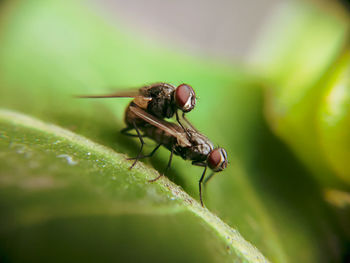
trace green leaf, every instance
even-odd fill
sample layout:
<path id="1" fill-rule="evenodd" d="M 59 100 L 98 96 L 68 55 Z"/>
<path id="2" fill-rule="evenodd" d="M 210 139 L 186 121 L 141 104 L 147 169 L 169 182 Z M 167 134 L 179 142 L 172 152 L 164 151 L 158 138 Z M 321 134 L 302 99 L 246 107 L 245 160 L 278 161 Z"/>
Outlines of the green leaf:
<path id="1" fill-rule="evenodd" d="M 1 111 L 2 122 L 1 159 L 0 183 L 2 226 L 9 226 L 1 229 L 7 241 L 0 239 L 0 248 L 11 261 L 26 256 L 33 261 L 57 255 L 57 261 L 69 258 L 79 261 L 122 258 L 131 261 L 217 262 L 236 261 L 254 262 L 265 259 L 234 230 L 230 229 L 212 214 L 217 214 L 274 262 L 316 262 L 340 259 L 342 246 L 338 231 L 315 183 L 307 177 L 308 173 L 294 158 L 292 153 L 271 132 L 262 115 L 263 104 L 260 81 L 236 67 L 221 64 L 205 58 L 190 56 L 168 49 L 120 27 L 108 24 L 80 2 L 38 1 L 7 2 L 2 9 L 0 32 L 0 105 L 8 110 Z M 215 176 L 205 190 L 205 203 L 212 213 L 204 210 L 177 186 L 165 179 L 154 184 L 146 183 L 158 173 L 140 163 L 135 170 L 128 171 L 129 164 L 119 152 L 134 157 L 139 146 L 137 141 L 120 135 L 118 131 L 124 126 L 122 119 L 128 100 L 77 100 L 72 95 L 99 93 L 125 87 L 135 87 L 157 81 L 169 82 L 176 85 L 185 82 L 193 86 L 199 98 L 196 109 L 188 115 L 194 125 L 216 143 L 226 148 L 231 162 L 227 170 Z M 189 194 L 198 200 L 198 180 L 202 171 L 179 158 L 175 158 L 169 176 Z M 149 161 L 160 173 L 164 168 L 170 153 L 164 149 Z M 30 186 L 44 188 L 35 192 Z M 151 150 L 151 141 L 145 151 Z"/>
<path id="2" fill-rule="evenodd" d="M 12 260 L 39 259 L 50 255 L 50 251 L 60 252 L 60 247 L 75 247 L 75 241 L 87 242 L 83 238 L 100 237 L 87 245 L 94 246 L 103 245 L 103 249 L 107 254 L 101 257 L 107 260 L 111 253 L 116 253 L 118 259 L 128 258 L 130 251 L 124 251 L 125 247 L 131 247 L 139 243 L 139 247 L 135 249 L 140 254 L 134 257 L 151 260 L 154 253 L 160 263 L 162 256 L 174 262 L 200 260 L 206 262 L 230 262 L 233 258 L 240 262 L 266 262 L 264 258 L 256 249 L 243 239 L 237 231 L 232 229 L 167 179 L 163 178 L 154 183 L 146 181 L 159 175 L 153 170 L 141 165 L 130 172 L 124 156 L 69 131 L 14 112 L 1 110 L 0 114 L 2 155 L 1 162 L 1 205 L 3 213 L 0 231 L 7 241 L 6 246 L 15 246 L 19 251 L 9 253 Z M 47 251 L 40 255 L 32 245 L 15 245 L 22 239 L 36 239 L 35 246 L 43 246 Z M 85 253 L 78 247 L 77 251 L 71 250 L 73 256 L 81 255 L 80 260 L 89 260 L 90 253 Z M 69 254 L 61 254 L 54 261 L 71 259 Z M 64 230 L 55 234 L 51 228 Z M 100 252 L 96 250 L 91 254 L 96 257 Z M 47 238 L 52 242 L 49 246 L 45 245 Z M 114 244 L 123 244 L 119 248 Z M 197 224 L 200 219 L 204 224 Z M 71 233 L 66 228 L 73 228 Z M 71 235 L 77 236 L 71 240 Z M 117 235 L 112 236 L 109 231 Z"/>

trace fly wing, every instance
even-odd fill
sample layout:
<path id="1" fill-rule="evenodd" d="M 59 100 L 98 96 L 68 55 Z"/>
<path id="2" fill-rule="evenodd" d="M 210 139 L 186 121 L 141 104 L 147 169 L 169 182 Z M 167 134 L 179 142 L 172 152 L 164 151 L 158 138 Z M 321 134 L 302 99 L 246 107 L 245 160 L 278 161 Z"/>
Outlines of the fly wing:
<path id="1" fill-rule="evenodd" d="M 159 82 L 161 83 L 156 83 L 139 88 L 133 88 L 121 90 L 114 92 L 110 94 L 92 95 L 83 95 L 77 96 L 75 97 L 82 98 L 132 98 L 143 97 L 149 99 L 153 99 L 149 96 L 152 94 L 152 90 L 158 87 L 161 87 L 173 90 L 175 90 L 175 88 L 172 84 L 165 83 Z"/>
<path id="2" fill-rule="evenodd" d="M 140 118 L 153 126 L 154 126 L 162 130 L 167 133 L 176 138 L 179 144 L 184 147 L 190 147 L 191 145 L 190 141 L 187 139 L 186 134 L 182 129 L 180 126 L 178 131 L 176 128 L 178 126 L 173 126 L 172 123 L 167 122 L 159 119 L 148 113 L 139 107 L 129 106 L 130 111 Z"/>
<path id="3" fill-rule="evenodd" d="M 113 93 L 109 94 L 95 95 L 86 95 L 76 96 L 79 98 L 132 98 L 145 97 L 140 93 L 140 89 L 130 89 L 128 90 L 123 90 L 117 91 Z"/>

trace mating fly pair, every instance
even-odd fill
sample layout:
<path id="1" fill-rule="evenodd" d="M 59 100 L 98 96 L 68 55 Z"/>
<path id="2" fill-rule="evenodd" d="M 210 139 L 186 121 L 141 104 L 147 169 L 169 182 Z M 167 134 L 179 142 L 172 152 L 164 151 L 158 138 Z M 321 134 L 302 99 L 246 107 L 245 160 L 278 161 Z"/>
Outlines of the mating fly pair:
<path id="1" fill-rule="evenodd" d="M 219 172 L 225 169 L 227 165 L 227 152 L 222 148 L 215 148 L 209 139 L 197 131 L 185 117 L 185 113 L 190 111 L 194 108 L 196 101 L 195 94 L 191 86 L 186 84 L 182 84 L 176 87 L 166 83 L 156 83 L 136 90 L 122 91 L 107 95 L 79 96 L 83 98 L 106 98 L 125 97 L 134 98 L 127 108 L 125 114 L 125 120 L 127 127 L 122 130 L 123 134 L 139 138 L 141 145 L 139 152 L 136 158 L 129 158 L 135 160 L 130 169 L 134 166 L 139 159 L 150 157 L 163 145 L 171 152 L 169 160 L 165 172 L 170 168 L 173 154 L 179 155 L 186 160 L 191 160 L 193 165 L 202 166 L 204 170 L 199 181 L 199 193 L 201 203 L 203 207 L 202 192 L 202 185 L 208 165 L 213 172 L 206 181 L 216 172 Z M 143 137 L 147 137 L 155 141 L 157 145 L 153 151 L 147 155 L 141 155 L 144 143 Z M 175 123 L 165 121 L 164 118 L 170 118 L 175 115 L 179 125 Z M 182 116 L 186 124 L 182 125 L 178 113 L 178 109 L 183 112 Z M 135 129 L 137 135 L 128 133 L 131 129 Z M 155 181 L 161 177 L 162 174 L 150 181 Z"/>

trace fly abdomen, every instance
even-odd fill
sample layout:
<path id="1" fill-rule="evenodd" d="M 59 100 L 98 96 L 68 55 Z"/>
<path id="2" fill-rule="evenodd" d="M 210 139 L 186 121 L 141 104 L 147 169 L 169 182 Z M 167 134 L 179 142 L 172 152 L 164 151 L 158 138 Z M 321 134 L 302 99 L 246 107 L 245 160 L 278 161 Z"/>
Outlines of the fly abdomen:
<path id="1" fill-rule="evenodd" d="M 168 133 L 162 130 L 150 125 L 147 125 L 147 126 L 140 128 L 144 131 L 144 135 L 149 138 L 153 140 L 159 144 L 163 144 L 162 145 L 170 150 L 172 149 L 172 147 L 176 145 L 176 138 L 175 138 Z"/>

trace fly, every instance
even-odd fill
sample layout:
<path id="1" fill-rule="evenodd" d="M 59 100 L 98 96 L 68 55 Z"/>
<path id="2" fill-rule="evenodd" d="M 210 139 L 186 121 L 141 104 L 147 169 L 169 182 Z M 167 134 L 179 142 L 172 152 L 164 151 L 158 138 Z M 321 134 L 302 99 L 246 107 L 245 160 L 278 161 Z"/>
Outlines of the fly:
<path id="1" fill-rule="evenodd" d="M 220 147 L 214 148 L 213 143 L 206 137 L 191 127 L 189 128 L 184 128 L 174 123 L 159 119 L 133 104 L 133 101 L 128 107 L 125 114 L 125 122 L 130 127 L 134 127 L 140 140 L 141 144 L 139 153 L 135 159 L 134 165 L 141 158 L 151 157 L 162 145 L 168 149 L 171 153 L 165 172 L 170 168 L 173 154 L 181 156 L 184 160 L 191 160 L 193 165 L 204 167 L 204 170 L 199 181 L 199 193 L 201 205 L 203 206 L 202 191 L 202 185 L 208 166 L 213 172 L 206 180 L 210 179 L 214 173 L 222 171 L 227 167 L 228 160 L 226 150 Z M 147 137 L 158 143 L 154 150 L 148 155 L 140 155 L 144 144 L 143 137 Z M 159 179 L 164 174 L 160 174 L 158 177 L 149 181 L 153 182 Z"/>
<path id="2" fill-rule="evenodd" d="M 167 83 L 156 83 L 142 87 L 138 89 L 122 90 L 114 93 L 102 95 L 89 95 L 77 96 L 80 98 L 134 98 L 133 103 L 140 108 L 152 115 L 160 119 L 169 118 L 176 116 L 176 120 L 183 129 L 184 127 L 180 121 L 178 110 L 183 112 L 182 116 L 187 124 L 191 125 L 185 117 L 185 113 L 189 112 L 195 107 L 196 101 L 196 96 L 192 87 L 187 84 L 182 84 L 176 87 Z M 129 128 L 133 130 L 133 127 Z"/>

